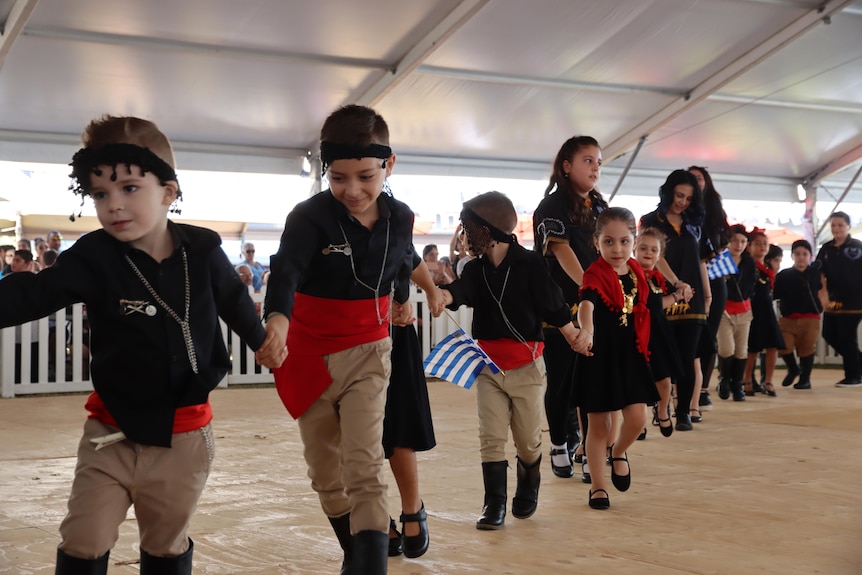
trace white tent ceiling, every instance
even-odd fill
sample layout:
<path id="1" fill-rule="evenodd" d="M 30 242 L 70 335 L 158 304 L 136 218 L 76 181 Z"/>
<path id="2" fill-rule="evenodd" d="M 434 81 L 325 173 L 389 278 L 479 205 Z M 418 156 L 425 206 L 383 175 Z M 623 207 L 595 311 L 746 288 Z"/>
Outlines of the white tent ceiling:
<path id="1" fill-rule="evenodd" d="M 862 0 L 375 0 L 145 0 L 0 0 L 0 18 L 5 18 L 0 53 L 0 160 L 68 163 L 85 123 L 104 113 L 137 115 L 155 120 L 175 143 L 181 168 L 298 173 L 302 155 L 313 149 L 322 119 L 337 106 L 355 102 L 372 105 L 389 120 L 400 173 L 545 178 L 559 145 L 573 134 L 590 134 L 602 143 L 607 167 L 602 181 L 607 196 L 634 155 L 620 194 L 653 194 L 669 170 L 694 164 L 707 165 L 724 196 L 795 201 L 798 182 L 822 180 L 833 195 L 840 195 L 862 163 Z M 862 202 L 862 181 L 847 199 Z"/>

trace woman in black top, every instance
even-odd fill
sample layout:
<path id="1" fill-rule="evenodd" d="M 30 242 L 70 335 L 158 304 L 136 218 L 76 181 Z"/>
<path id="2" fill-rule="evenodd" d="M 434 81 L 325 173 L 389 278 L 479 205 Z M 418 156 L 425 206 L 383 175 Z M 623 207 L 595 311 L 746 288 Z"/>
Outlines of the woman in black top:
<path id="1" fill-rule="evenodd" d="M 705 266 L 700 257 L 700 244 L 704 212 L 700 187 L 694 175 L 686 170 L 674 170 L 659 189 L 660 201 L 657 210 L 643 216 L 640 222 L 640 228 L 651 227 L 659 229 L 667 237 L 667 247 L 662 260 L 657 267 L 676 289 L 682 287 L 687 299 L 687 305 L 674 306 L 667 309 L 667 318 L 672 328 L 682 362 L 683 376 L 677 380 L 676 430 L 685 431 L 693 429 L 690 407 L 695 385 L 695 359 L 698 353 L 699 338 L 707 317 L 706 311 L 707 299 L 711 299 Z"/>
<path id="2" fill-rule="evenodd" d="M 708 263 L 726 248 L 729 242 L 729 227 L 721 196 L 716 190 L 707 168 L 693 165 L 687 169 L 695 175 L 703 194 L 705 213 L 702 229 L 701 244 L 701 259 Z M 699 358 L 702 381 L 698 402 L 699 410 L 709 410 L 712 406 L 708 391 L 710 380 L 716 361 L 716 339 L 727 296 L 726 282 L 722 276 L 709 280 L 709 286 L 712 297 L 705 328 L 702 333 L 699 350 Z"/>
<path id="3" fill-rule="evenodd" d="M 566 141 L 557 153 L 544 198 L 535 211 L 533 218 L 535 249 L 545 256 L 552 278 L 561 287 L 566 302 L 575 315 L 579 298 L 578 291 L 586 268 L 598 258 L 594 238 L 597 216 L 608 206 L 596 187 L 602 161 L 601 150 L 596 140 L 588 136 L 576 136 Z M 545 328 L 545 359 L 547 374 L 545 405 L 550 437 L 552 471 L 559 477 L 571 477 L 574 472 L 569 453 L 576 448 L 568 439 L 578 437 L 570 429 L 571 416 L 570 409 L 571 371 L 575 355 L 556 328 Z"/>

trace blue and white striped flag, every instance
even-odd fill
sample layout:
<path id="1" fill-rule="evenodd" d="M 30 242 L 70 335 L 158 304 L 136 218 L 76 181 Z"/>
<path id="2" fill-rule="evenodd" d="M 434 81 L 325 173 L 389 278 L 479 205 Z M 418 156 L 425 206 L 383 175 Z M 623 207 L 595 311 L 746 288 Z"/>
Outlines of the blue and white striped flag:
<path id="1" fill-rule="evenodd" d="M 710 280 L 719 278 L 724 276 L 738 273 L 738 268 L 732 256 L 727 248 L 726 248 L 706 263 L 708 277 Z"/>
<path id="2" fill-rule="evenodd" d="M 490 359 L 474 340 L 469 337 L 461 328 L 442 339 L 432 350 L 423 363 L 427 374 L 453 383 L 469 390 L 480 373 L 486 366 L 495 374 L 502 370 Z"/>

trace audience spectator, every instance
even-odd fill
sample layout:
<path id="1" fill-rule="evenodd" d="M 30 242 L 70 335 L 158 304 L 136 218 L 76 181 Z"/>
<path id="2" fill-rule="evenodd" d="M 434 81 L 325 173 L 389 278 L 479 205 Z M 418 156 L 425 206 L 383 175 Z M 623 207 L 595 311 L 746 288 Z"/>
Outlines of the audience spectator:
<path id="1" fill-rule="evenodd" d="M 62 242 L 63 238 L 59 231 L 55 230 L 50 230 L 47 235 L 47 243 L 49 248 L 54 250 L 58 252 L 58 253 L 62 251 Z"/>
<path id="2" fill-rule="evenodd" d="M 252 284 L 255 291 L 260 291 L 262 284 L 262 274 L 265 269 L 263 265 L 254 260 L 255 254 L 255 247 L 253 243 L 247 242 L 243 244 L 241 257 L 244 258 L 243 264 L 247 265 L 252 274 Z"/>
<path id="3" fill-rule="evenodd" d="M 253 273 L 249 265 L 243 263 L 236 266 L 235 268 L 241 280 L 248 286 L 253 286 Z"/>
<path id="4" fill-rule="evenodd" d="M 53 266 L 59 254 L 55 250 L 47 249 L 38 257 L 37 262 L 41 270 L 49 268 Z"/>
<path id="5" fill-rule="evenodd" d="M 455 276 L 449 264 L 438 259 L 439 252 L 436 244 L 427 244 L 423 250 L 423 258 L 432 276 L 433 281 L 435 285 L 444 285 L 454 282 Z"/>
<path id="6" fill-rule="evenodd" d="M 0 271 L 0 278 L 12 272 L 11 271 L 10 267 L 13 259 L 15 250 L 15 246 L 6 244 L 8 245 L 0 245 L 0 252 L 2 252 L 3 260 L 2 267 L 2 271 Z"/>
<path id="7" fill-rule="evenodd" d="M 24 249 L 20 249 L 13 252 L 13 258 L 10 267 L 11 273 L 30 272 L 35 272 L 32 252 Z"/>
<path id="8" fill-rule="evenodd" d="M 22 238 L 18 240 L 17 245 L 17 249 L 19 250 L 23 250 L 32 251 L 30 239 Z"/>

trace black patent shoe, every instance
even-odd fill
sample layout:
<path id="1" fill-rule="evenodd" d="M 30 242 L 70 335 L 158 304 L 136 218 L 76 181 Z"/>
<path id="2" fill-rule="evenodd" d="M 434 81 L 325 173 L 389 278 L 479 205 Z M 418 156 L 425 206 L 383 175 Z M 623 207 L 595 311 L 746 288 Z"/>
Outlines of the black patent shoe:
<path id="1" fill-rule="evenodd" d="M 690 411 L 689 415 L 692 423 L 699 423 L 703 422 L 703 418 L 699 410 L 690 410 Z"/>
<path id="2" fill-rule="evenodd" d="M 777 395 L 776 391 L 773 384 L 771 383 L 765 383 L 763 386 L 763 393 L 767 396 L 772 397 L 776 397 Z"/>
<path id="3" fill-rule="evenodd" d="M 591 475 L 589 465 L 586 458 L 584 456 L 582 466 L 582 482 L 587 484 L 591 484 Z"/>
<path id="4" fill-rule="evenodd" d="M 631 469 L 626 455 L 624 452 L 623 457 L 612 457 L 611 474 L 612 482 L 616 489 L 622 492 L 627 491 L 631 484 Z M 629 472 L 625 475 L 617 474 L 613 462 L 625 461 Z"/>
<path id="5" fill-rule="evenodd" d="M 793 389 L 796 389 L 807 390 L 811 389 L 811 384 L 810 380 L 805 379 L 807 380 L 801 380 L 794 384 L 793 385 Z"/>
<path id="6" fill-rule="evenodd" d="M 674 428 L 671 418 L 670 413 L 670 408 L 668 405 L 667 418 L 663 419 L 657 417 L 657 410 L 655 411 L 655 415 L 659 423 L 659 427 L 661 434 L 665 437 L 669 437 L 672 435 Z M 662 423 L 667 424 L 662 426 Z"/>
<path id="7" fill-rule="evenodd" d="M 408 522 L 415 522 L 419 524 L 419 534 L 414 536 L 402 535 L 403 543 L 403 552 L 406 557 L 411 558 L 415 558 L 419 557 L 425 553 L 429 547 L 430 539 L 427 524 L 427 514 L 425 510 L 423 502 L 419 511 L 414 514 L 401 514 L 400 519 L 402 526 L 402 531 L 404 531 L 404 524 Z"/>
<path id="8" fill-rule="evenodd" d="M 390 523 L 389 527 L 390 533 L 388 548 L 388 556 L 391 557 L 400 556 L 403 552 L 403 545 L 402 534 L 397 529 L 396 521 L 390 517 Z M 393 537 L 393 532 L 395 536 Z"/>
<path id="9" fill-rule="evenodd" d="M 571 459 L 568 458 L 569 453 L 567 448 L 557 449 L 550 449 L 550 455 L 552 471 L 555 476 L 563 478 L 571 478 L 574 474 L 574 468 Z M 564 466 L 558 466 L 554 464 L 554 456 L 564 454 L 567 456 L 568 465 Z"/>
<path id="10" fill-rule="evenodd" d="M 640 441 L 642 441 L 646 439 L 647 435 L 647 428 L 644 428 L 643 430 L 636 439 Z"/>
<path id="11" fill-rule="evenodd" d="M 610 503 L 607 491 L 603 489 L 597 489 L 595 492 L 590 489 L 588 502 L 590 508 L 595 509 L 605 510 L 610 508 Z M 593 497 L 594 494 L 598 494 L 600 493 L 604 493 L 605 497 Z"/>

